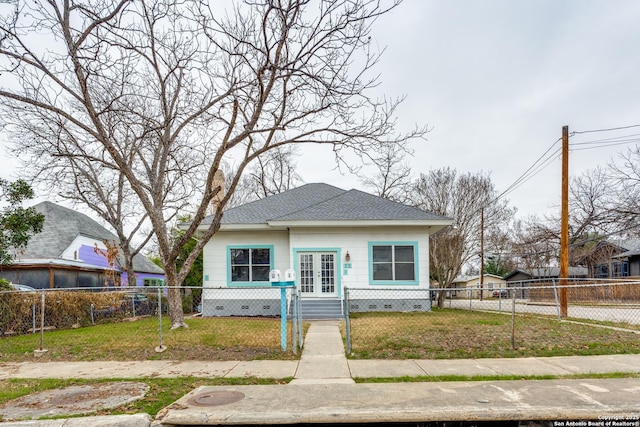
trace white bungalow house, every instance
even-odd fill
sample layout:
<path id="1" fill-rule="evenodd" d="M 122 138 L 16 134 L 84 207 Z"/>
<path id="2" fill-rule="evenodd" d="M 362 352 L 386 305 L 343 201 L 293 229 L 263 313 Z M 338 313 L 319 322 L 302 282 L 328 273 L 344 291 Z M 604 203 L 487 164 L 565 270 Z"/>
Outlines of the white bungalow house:
<path id="1" fill-rule="evenodd" d="M 313 316 L 331 316 L 339 313 L 345 289 L 362 291 L 350 299 L 353 308 L 364 310 L 408 311 L 406 310 L 430 310 L 429 287 L 429 236 L 452 223 L 449 219 L 357 190 L 345 190 L 330 185 L 317 183 L 307 185 L 224 211 L 220 229 L 203 249 L 203 316 L 254 315 L 279 315 L 279 293 L 270 285 L 269 271 L 293 269 L 296 275 L 295 286 L 300 292 L 303 303 L 303 316 L 313 303 L 320 304 Z M 417 304 L 410 291 L 418 289 L 425 290 Z M 390 292 L 372 292 L 383 288 Z M 205 219 L 204 226 L 211 221 L 210 217 Z"/>

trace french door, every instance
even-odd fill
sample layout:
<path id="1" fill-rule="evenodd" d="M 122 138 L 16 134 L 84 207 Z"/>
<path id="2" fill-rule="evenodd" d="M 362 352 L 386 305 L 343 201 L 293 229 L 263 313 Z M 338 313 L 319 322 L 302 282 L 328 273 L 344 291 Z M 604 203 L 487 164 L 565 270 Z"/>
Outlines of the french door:
<path id="1" fill-rule="evenodd" d="M 298 254 L 298 264 L 299 268 L 298 275 L 298 283 L 302 297 L 333 297 L 337 296 L 336 281 L 336 258 L 337 254 L 334 252 L 302 252 Z"/>

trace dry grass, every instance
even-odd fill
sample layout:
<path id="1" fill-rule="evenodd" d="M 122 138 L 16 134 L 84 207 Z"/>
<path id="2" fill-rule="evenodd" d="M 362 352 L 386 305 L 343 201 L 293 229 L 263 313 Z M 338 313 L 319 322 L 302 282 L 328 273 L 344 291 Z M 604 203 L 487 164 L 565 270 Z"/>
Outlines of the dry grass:
<path id="1" fill-rule="evenodd" d="M 422 358 L 429 359 L 577 355 L 631 353 L 640 353 L 640 336 L 633 333 L 533 316 L 516 316 L 514 349 L 511 342 L 511 319 L 509 315 L 449 309 L 437 310 L 425 313 L 372 313 L 353 315 L 351 321 L 353 357 L 391 359 Z M 169 330 L 169 321 L 164 319 L 162 340 L 167 349 L 163 354 L 154 352 L 159 343 L 158 320 L 154 316 L 74 329 L 46 331 L 44 335 L 44 346 L 48 351 L 41 360 L 225 360 L 292 359 L 296 357 L 291 351 L 283 353 L 280 347 L 280 320 L 255 318 L 188 318 L 189 329 Z M 33 350 L 39 348 L 39 333 L 0 338 L 0 361 L 19 361 L 34 360 Z M 291 336 L 287 339 L 290 347 Z"/>
<path id="2" fill-rule="evenodd" d="M 71 361 L 96 360 L 252 360 L 261 359 L 290 359 L 295 357 L 291 351 L 284 353 L 280 350 L 280 319 L 234 318 L 197 318 L 187 319 L 188 329 L 170 330 L 169 320 L 165 319 L 163 323 L 162 343 L 168 348 L 164 353 L 156 353 L 155 348 L 160 344 L 158 321 L 154 316 L 132 320 L 73 329 L 48 331 L 44 335 L 44 346 L 48 351 L 40 360 L 67 360 Z M 33 350 L 39 348 L 40 333 L 0 339 L 0 361 L 20 361 L 33 359 Z M 291 348 L 291 336 L 287 340 Z"/>
<path id="3" fill-rule="evenodd" d="M 515 327 L 515 347 L 512 347 L 511 332 L 511 317 L 507 315 L 461 310 L 436 310 L 425 313 L 375 313 L 359 314 L 351 317 L 352 345 L 352 358 L 391 359 L 421 358 L 430 359 L 499 357 L 518 357 L 640 353 L 640 337 L 635 333 L 566 322 L 560 322 L 555 319 L 532 316 L 517 316 Z"/>

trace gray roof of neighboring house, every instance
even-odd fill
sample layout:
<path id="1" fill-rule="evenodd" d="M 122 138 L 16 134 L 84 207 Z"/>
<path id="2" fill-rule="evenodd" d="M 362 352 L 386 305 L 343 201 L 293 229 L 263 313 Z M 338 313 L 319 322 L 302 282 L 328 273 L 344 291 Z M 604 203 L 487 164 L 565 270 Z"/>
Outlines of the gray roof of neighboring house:
<path id="1" fill-rule="evenodd" d="M 504 277 L 505 280 L 507 280 L 519 273 L 528 276 L 532 278 L 552 278 L 559 277 L 559 273 L 560 271 L 559 267 L 544 267 L 542 268 L 535 268 L 529 271 L 526 271 L 518 269 L 513 271 Z M 587 277 L 588 273 L 587 268 L 583 267 L 570 266 L 568 272 L 569 277 Z"/>
<path id="2" fill-rule="evenodd" d="M 616 258 L 621 258 L 635 256 L 640 255 L 640 239 L 628 239 L 621 242 L 620 246 L 627 250 L 619 254 L 618 254 Z"/>
<path id="3" fill-rule="evenodd" d="M 559 277 L 560 269 L 559 267 L 545 267 L 543 268 L 534 268 L 530 272 L 534 278 Z M 569 266 L 568 271 L 568 277 L 587 277 L 588 273 L 588 269 L 585 267 L 581 267 Z"/>
<path id="4" fill-rule="evenodd" d="M 34 235 L 30 240 L 25 250 L 20 254 L 20 258 L 27 259 L 58 259 L 76 237 L 80 235 L 98 240 L 118 240 L 115 235 L 95 221 L 84 214 L 51 202 L 45 201 L 34 206 L 35 210 L 45 215 L 43 231 Z M 134 256 L 134 269 L 139 272 L 163 274 L 163 270 L 141 254 Z"/>
<path id="5" fill-rule="evenodd" d="M 222 220 L 222 224 L 265 224 L 270 221 L 289 221 L 390 220 L 449 220 L 447 218 L 420 210 L 416 208 L 356 190 L 347 191 L 327 184 L 316 183 L 309 184 L 233 208 L 225 211 Z M 204 223 L 209 223 L 213 217 L 208 217 Z"/>

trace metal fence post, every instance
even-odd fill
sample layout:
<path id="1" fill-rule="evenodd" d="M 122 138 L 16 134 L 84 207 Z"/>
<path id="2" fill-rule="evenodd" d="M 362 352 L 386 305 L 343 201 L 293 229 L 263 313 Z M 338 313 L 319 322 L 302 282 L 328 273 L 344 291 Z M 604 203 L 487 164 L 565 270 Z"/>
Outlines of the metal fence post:
<path id="1" fill-rule="evenodd" d="M 297 305 L 295 288 L 292 288 L 291 291 L 292 292 L 291 299 L 292 302 L 291 307 L 292 335 L 292 349 L 294 354 L 297 354 L 298 343 L 297 334 L 298 328 L 297 324 L 298 320 L 297 313 Z"/>
<path id="2" fill-rule="evenodd" d="M 301 305 L 301 297 L 299 288 L 293 288 L 296 296 L 296 310 L 297 314 L 298 340 L 298 349 L 302 350 L 304 343 L 303 327 L 303 323 Z"/>
<path id="3" fill-rule="evenodd" d="M 559 301 L 558 292 L 555 279 L 552 279 L 554 295 L 557 313 L 558 320 L 561 320 L 561 314 Z"/>
<path id="4" fill-rule="evenodd" d="M 514 351 L 516 347 L 515 344 L 515 322 L 516 302 L 516 294 L 517 293 L 513 292 L 512 299 L 512 312 L 511 333 L 511 338 L 512 348 Z"/>
<path id="5" fill-rule="evenodd" d="M 349 297 L 348 290 L 345 286 L 344 293 L 344 309 L 346 337 L 347 354 L 350 355 L 352 351 L 351 338 L 351 331 L 350 322 L 349 309 L 350 311 L 349 302 Z"/>
<path id="6" fill-rule="evenodd" d="M 32 333 L 35 334 L 36 332 L 36 319 L 37 307 L 35 303 L 33 304 L 32 305 Z"/>
<path id="7" fill-rule="evenodd" d="M 287 290 L 285 286 L 280 286 L 280 295 L 281 305 L 280 309 L 281 325 L 281 349 L 284 353 L 287 348 L 287 315 L 286 298 Z"/>
<path id="8" fill-rule="evenodd" d="M 44 337 L 45 315 L 45 294 L 46 293 L 42 292 L 41 297 L 41 318 L 40 337 L 39 351 L 44 352 L 43 344 L 44 342 Z"/>
<path id="9" fill-rule="evenodd" d="M 157 309 L 158 313 L 158 322 L 159 328 L 158 326 L 159 336 L 159 345 L 154 350 L 159 353 L 163 352 L 168 348 L 163 344 L 162 327 L 162 288 L 158 286 L 158 291 L 157 295 L 158 299 Z"/>

